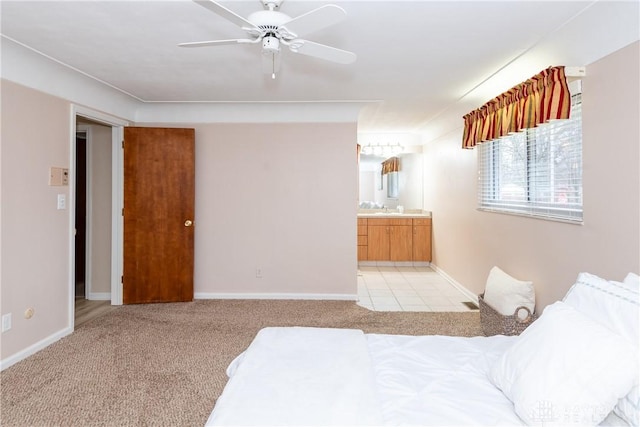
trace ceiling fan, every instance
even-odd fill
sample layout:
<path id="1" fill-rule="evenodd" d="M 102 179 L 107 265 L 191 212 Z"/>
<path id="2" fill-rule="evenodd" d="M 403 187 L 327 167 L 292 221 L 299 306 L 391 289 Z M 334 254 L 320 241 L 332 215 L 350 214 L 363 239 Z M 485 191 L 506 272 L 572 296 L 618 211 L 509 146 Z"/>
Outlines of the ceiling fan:
<path id="1" fill-rule="evenodd" d="M 337 23 L 346 17 L 346 11 L 337 5 L 325 5 L 293 18 L 278 11 L 284 0 L 261 0 L 265 10 L 258 11 L 249 15 L 246 19 L 213 0 L 192 0 L 197 4 L 215 13 L 240 27 L 248 34 L 249 38 L 192 42 L 179 44 L 180 47 L 199 47 L 238 44 L 262 44 L 263 67 L 270 72 L 274 80 L 280 64 L 279 57 L 281 45 L 287 46 L 292 52 L 342 64 L 350 64 L 356 60 L 356 55 L 352 52 L 298 38 L 302 35 L 313 32 Z"/>

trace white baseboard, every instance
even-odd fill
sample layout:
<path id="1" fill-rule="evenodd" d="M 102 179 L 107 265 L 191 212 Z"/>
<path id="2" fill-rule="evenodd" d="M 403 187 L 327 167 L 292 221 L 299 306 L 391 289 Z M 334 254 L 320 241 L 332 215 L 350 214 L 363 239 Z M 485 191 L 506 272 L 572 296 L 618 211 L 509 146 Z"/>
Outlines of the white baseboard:
<path id="1" fill-rule="evenodd" d="M 478 304 L 478 295 L 473 292 L 469 290 L 454 279 L 436 265 L 432 263 L 431 268 L 441 275 L 444 278 L 472 301 Z"/>
<path id="2" fill-rule="evenodd" d="M 73 328 L 66 328 L 47 337 L 23 350 L 0 361 L 0 371 L 1 371 L 21 361 L 34 354 L 73 332 Z"/>
<path id="3" fill-rule="evenodd" d="M 309 294 L 287 293 L 194 293 L 194 299 L 251 299 L 274 300 L 340 300 L 357 301 L 358 297 L 357 294 Z"/>
<path id="4" fill-rule="evenodd" d="M 89 293 L 87 297 L 88 300 L 111 300 L 111 294 L 110 292 L 106 292 L 104 293 Z"/>

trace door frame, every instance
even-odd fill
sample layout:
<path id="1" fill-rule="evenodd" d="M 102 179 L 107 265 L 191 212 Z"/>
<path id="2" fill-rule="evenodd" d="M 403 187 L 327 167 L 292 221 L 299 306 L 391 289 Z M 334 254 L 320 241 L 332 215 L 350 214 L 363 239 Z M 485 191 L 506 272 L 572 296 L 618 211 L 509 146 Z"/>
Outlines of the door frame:
<path id="1" fill-rule="evenodd" d="M 75 324 L 75 210 L 76 172 L 75 168 L 76 154 L 76 117 L 80 116 L 103 124 L 112 128 L 111 139 L 112 151 L 112 203 L 111 278 L 111 305 L 122 305 L 122 285 L 120 280 L 122 275 L 123 261 L 122 257 L 123 251 L 123 220 L 121 215 L 123 206 L 123 156 L 122 143 L 124 126 L 129 125 L 129 121 L 79 105 L 71 104 L 70 119 L 69 201 L 68 205 L 69 215 L 69 262 L 68 269 L 69 273 L 68 280 L 68 324 L 73 331 Z"/>

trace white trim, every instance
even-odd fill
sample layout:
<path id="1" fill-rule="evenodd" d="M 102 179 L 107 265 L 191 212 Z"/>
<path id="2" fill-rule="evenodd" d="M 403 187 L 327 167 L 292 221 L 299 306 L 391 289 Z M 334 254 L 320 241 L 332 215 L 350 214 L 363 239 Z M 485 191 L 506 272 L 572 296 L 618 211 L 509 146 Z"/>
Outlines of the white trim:
<path id="1" fill-rule="evenodd" d="M 79 105 L 73 104 L 71 106 L 74 120 L 75 122 L 75 116 L 78 115 L 113 127 L 120 126 L 125 126 L 129 125 L 129 121 L 115 116 L 97 111 L 90 108 Z"/>
<path id="2" fill-rule="evenodd" d="M 90 105 L 109 114 L 118 114 L 134 122 L 163 123 L 311 123 L 346 123 L 357 122 L 361 109 L 367 105 L 378 104 L 382 100 L 342 100 L 302 102 L 294 101 L 275 102 L 269 101 L 243 102 L 218 102 L 200 101 L 184 102 L 144 100 L 118 87 L 99 79 L 5 35 L 0 35 L 0 43 L 2 47 L 2 65 L 0 72 L 2 78 L 69 101 L 76 104 Z"/>
<path id="3" fill-rule="evenodd" d="M 70 125 L 71 152 L 70 169 L 70 222 L 69 231 L 70 235 L 69 254 L 69 300 L 68 325 L 73 330 L 75 322 L 75 282 L 74 278 L 75 264 L 75 240 L 74 236 L 75 220 L 75 167 L 76 117 L 81 116 L 104 124 L 112 127 L 112 201 L 111 282 L 111 291 L 110 296 L 112 305 L 122 305 L 122 286 L 120 282 L 122 271 L 122 234 L 123 230 L 121 217 L 123 184 L 122 183 L 122 153 L 121 144 L 123 132 L 123 126 L 130 124 L 126 120 L 79 105 L 71 104 Z"/>
<path id="4" fill-rule="evenodd" d="M 0 40 L 2 52 L 2 63 L 1 74 L 2 78 L 69 101 L 73 103 L 88 105 L 105 112 L 131 118 L 135 117 L 136 108 L 142 103 L 137 99 L 119 89 L 102 82 L 40 52 L 4 35 L 0 35 Z"/>
<path id="5" fill-rule="evenodd" d="M 204 300 L 209 299 L 244 299 L 273 300 L 339 300 L 358 301 L 358 294 L 311 294 L 289 293 L 194 293 L 194 299 L 200 299 Z"/>
<path id="6" fill-rule="evenodd" d="M 99 293 L 101 292 L 97 292 L 95 293 L 88 293 L 86 298 L 87 300 L 98 301 L 107 301 L 111 300 L 111 293 L 107 292 Z"/>
<path id="7" fill-rule="evenodd" d="M 357 122 L 361 109 L 373 101 L 341 101 L 335 102 L 327 101 L 325 102 L 202 102 L 150 103 L 146 102 L 139 105 L 135 117 L 135 122 L 164 123 L 254 123 L 338 123 Z"/>
<path id="8" fill-rule="evenodd" d="M 468 298 L 473 302 L 478 303 L 478 295 L 472 292 L 454 279 L 450 276 L 443 270 L 434 264 L 432 262 L 431 267 L 433 269 L 449 282 L 453 286 L 461 292 Z"/>
<path id="9" fill-rule="evenodd" d="M 73 332 L 73 327 L 67 327 L 37 342 L 23 350 L 16 353 L 0 361 L 0 371 L 1 371 L 21 361 L 45 348 Z"/>
<path id="10" fill-rule="evenodd" d="M 73 332 L 75 325 L 75 213 L 76 199 L 75 195 L 76 187 L 75 183 L 76 179 L 76 163 L 75 159 L 76 155 L 76 115 L 72 104 L 70 118 L 70 138 L 69 183 L 68 206 L 67 204 L 69 222 L 68 227 L 69 240 L 68 245 L 68 300 L 67 327 Z"/>
<path id="11" fill-rule="evenodd" d="M 124 177 L 124 151 L 122 146 L 123 136 L 123 126 L 112 127 L 112 227 L 111 250 L 111 305 L 123 305 L 123 292 L 121 279 L 123 272 L 123 233 L 124 229 L 122 211 L 123 207 Z"/>

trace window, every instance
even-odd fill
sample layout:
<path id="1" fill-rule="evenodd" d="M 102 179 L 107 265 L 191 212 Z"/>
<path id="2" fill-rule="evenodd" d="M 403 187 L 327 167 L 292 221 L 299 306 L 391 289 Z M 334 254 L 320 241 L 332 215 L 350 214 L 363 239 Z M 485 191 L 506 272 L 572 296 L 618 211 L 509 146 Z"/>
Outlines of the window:
<path id="1" fill-rule="evenodd" d="M 396 199 L 399 197 L 398 184 L 398 172 L 391 172 L 386 175 L 387 177 L 387 198 L 392 199 Z"/>
<path id="2" fill-rule="evenodd" d="M 582 138 L 581 115 L 581 92 L 576 93 L 572 96 L 571 117 L 567 120 L 559 120 L 478 145 L 479 201 L 479 209 L 509 213 L 580 223 L 582 219 Z"/>

